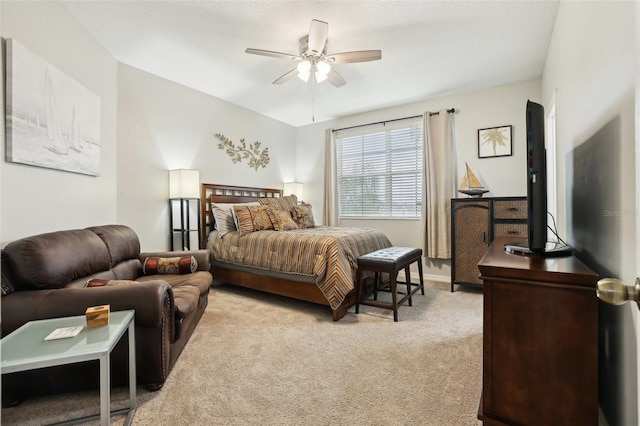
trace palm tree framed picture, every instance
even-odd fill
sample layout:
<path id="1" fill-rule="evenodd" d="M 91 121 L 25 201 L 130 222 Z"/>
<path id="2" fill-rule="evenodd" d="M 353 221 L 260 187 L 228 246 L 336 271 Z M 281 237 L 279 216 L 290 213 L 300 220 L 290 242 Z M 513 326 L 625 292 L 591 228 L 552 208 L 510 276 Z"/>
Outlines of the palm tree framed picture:
<path id="1" fill-rule="evenodd" d="M 506 156 L 512 156 L 512 126 L 509 125 L 504 126 L 480 129 L 478 131 L 478 158 L 488 158 Z"/>

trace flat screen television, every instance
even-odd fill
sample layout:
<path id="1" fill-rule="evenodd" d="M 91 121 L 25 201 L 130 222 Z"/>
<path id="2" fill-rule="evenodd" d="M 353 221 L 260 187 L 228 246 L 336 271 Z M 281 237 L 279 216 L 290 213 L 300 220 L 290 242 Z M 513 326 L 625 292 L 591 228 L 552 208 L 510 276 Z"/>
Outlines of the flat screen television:
<path id="1" fill-rule="evenodd" d="M 528 215 L 528 240 L 524 243 L 506 244 L 505 250 L 513 253 L 552 256 L 570 255 L 571 248 L 563 243 L 547 242 L 547 181 L 545 135 L 545 121 L 544 106 L 528 100 L 526 107 L 526 150 L 527 197 Z"/>
<path id="2" fill-rule="evenodd" d="M 544 122 L 545 118 L 543 105 L 527 100 L 526 112 L 527 180 L 528 222 L 528 249 L 534 253 L 544 253 L 547 239 L 547 192 L 545 135 Z"/>

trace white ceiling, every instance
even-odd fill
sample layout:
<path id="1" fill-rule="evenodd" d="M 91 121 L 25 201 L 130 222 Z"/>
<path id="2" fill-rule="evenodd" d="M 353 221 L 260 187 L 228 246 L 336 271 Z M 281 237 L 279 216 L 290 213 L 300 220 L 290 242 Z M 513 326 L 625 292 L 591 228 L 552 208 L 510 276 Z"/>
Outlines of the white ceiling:
<path id="1" fill-rule="evenodd" d="M 118 61 L 295 126 L 326 120 L 405 103 L 540 77 L 554 23 L 558 2 L 533 0 L 491 1 L 243 1 L 81 1 L 63 0 L 63 4 Z M 312 18 L 329 23 L 327 54 L 356 50 L 382 49 L 382 61 L 333 65 L 348 83 L 338 89 L 324 82 L 315 87 L 296 78 L 282 85 L 270 84 L 296 64 L 287 60 L 246 54 L 247 47 L 298 54 L 299 38 L 307 35 Z"/>

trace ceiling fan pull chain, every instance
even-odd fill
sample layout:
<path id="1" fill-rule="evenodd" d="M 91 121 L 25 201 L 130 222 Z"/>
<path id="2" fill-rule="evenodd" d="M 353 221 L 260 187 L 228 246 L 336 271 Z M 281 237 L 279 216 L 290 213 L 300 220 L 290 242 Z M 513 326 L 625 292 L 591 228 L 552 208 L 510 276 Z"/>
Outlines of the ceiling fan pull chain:
<path id="1" fill-rule="evenodd" d="M 312 95 L 312 122 L 315 123 L 315 107 L 316 79 L 314 74 L 313 72 L 311 77 L 312 81 L 311 87 Z"/>

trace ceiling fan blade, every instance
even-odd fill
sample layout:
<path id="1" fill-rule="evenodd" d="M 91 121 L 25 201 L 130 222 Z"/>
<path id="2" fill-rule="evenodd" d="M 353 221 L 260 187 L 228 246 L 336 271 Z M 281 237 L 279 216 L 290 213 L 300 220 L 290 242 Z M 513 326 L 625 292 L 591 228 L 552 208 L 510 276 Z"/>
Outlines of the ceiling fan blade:
<path id="1" fill-rule="evenodd" d="M 297 68 L 294 68 L 277 79 L 271 84 L 274 84 L 279 85 L 284 83 L 297 76 L 298 71 Z"/>
<path id="2" fill-rule="evenodd" d="M 346 82 L 343 77 L 338 74 L 335 70 L 331 69 L 328 74 L 327 77 L 327 81 L 331 84 L 336 87 L 340 87 L 346 84 Z"/>
<path id="3" fill-rule="evenodd" d="M 381 59 L 381 50 L 367 50 L 363 51 L 356 51 L 340 53 L 331 55 L 326 58 L 327 62 L 334 63 L 352 63 L 372 61 L 379 60 Z"/>
<path id="4" fill-rule="evenodd" d="M 322 21 L 316 20 L 312 20 L 311 25 L 309 32 L 308 39 L 308 51 L 319 54 L 323 52 L 326 43 L 328 30 L 328 23 Z"/>
<path id="5" fill-rule="evenodd" d="M 284 53 L 265 50 L 249 48 L 245 50 L 246 53 L 278 58 L 284 58 L 294 60 L 299 60 L 302 59 L 298 56 Z"/>

